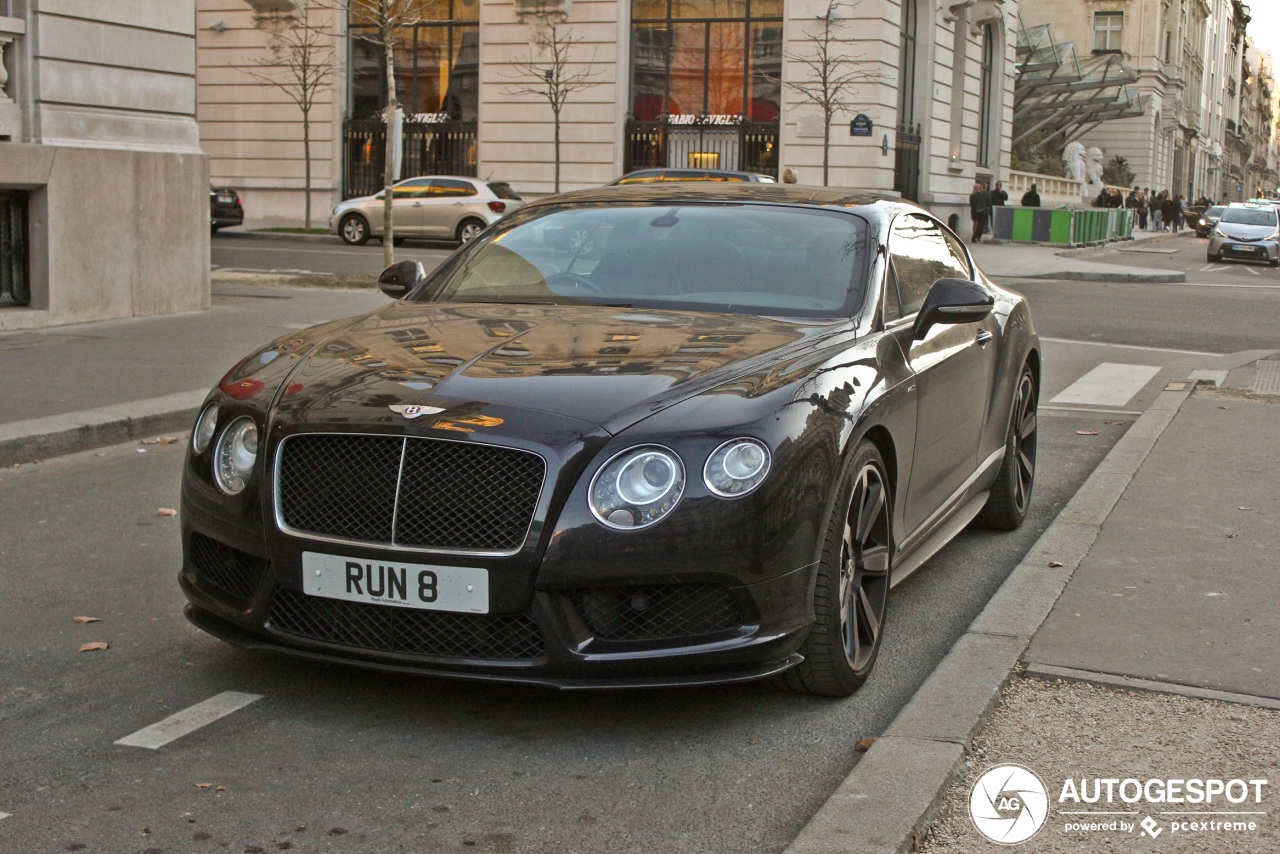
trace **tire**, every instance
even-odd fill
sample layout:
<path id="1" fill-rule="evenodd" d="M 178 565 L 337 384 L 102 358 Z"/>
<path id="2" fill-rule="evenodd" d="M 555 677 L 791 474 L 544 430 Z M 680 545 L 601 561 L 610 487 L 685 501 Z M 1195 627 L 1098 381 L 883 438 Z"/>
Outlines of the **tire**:
<path id="1" fill-rule="evenodd" d="M 393 237 L 393 241 L 392 239 L 393 246 L 398 247 L 402 246 L 407 241 L 408 237 Z"/>
<path id="2" fill-rule="evenodd" d="M 211 236 L 216 235 L 219 230 L 220 226 L 216 224 L 211 224 Z"/>
<path id="3" fill-rule="evenodd" d="M 1212 263 L 1218 260 L 1212 253 L 1208 253 L 1206 256 L 1207 261 Z"/>
<path id="4" fill-rule="evenodd" d="M 363 245 L 370 239 L 370 230 L 368 222 L 361 216 L 357 214 L 349 214 L 341 219 L 339 226 L 339 235 L 345 244 L 352 245 Z"/>
<path id="5" fill-rule="evenodd" d="M 872 670 L 880 648 L 885 622 L 893 551 L 892 528 L 892 490 L 882 456 L 874 444 L 864 440 L 843 466 L 839 490 L 824 538 L 813 593 L 814 623 L 801 649 L 805 661 L 768 681 L 769 686 L 806 694 L 835 697 L 849 696 L 865 683 Z"/>
<path id="6" fill-rule="evenodd" d="M 1030 364 L 1025 364 L 1015 394 L 1005 440 L 1005 451 L 1001 466 L 986 503 L 975 521 L 977 526 L 1008 531 L 1018 528 L 1026 518 L 1034 485 L 1037 445 L 1037 418 L 1038 390 Z"/>
<path id="7" fill-rule="evenodd" d="M 477 235 L 483 231 L 487 226 L 483 221 L 475 218 L 469 218 L 462 221 L 459 225 L 456 231 L 456 238 L 460 244 L 464 244 L 468 243 Z"/>

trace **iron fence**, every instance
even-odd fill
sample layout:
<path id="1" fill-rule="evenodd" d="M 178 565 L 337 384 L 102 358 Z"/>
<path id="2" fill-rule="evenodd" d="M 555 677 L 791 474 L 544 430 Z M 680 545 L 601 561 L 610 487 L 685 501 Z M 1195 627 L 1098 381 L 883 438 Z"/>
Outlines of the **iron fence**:
<path id="1" fill-rule="evenodd" d="M 779 126 L 777 122 L 736 122 L 729 124 L 718 124 L 707 121 L 684 124 L 674 124 L 668 121 L 647 122 L 628 120 L 624 156 L 624 172 L 650 168 L 683 168 L 749 171 L 778 177 L 778 150 Z"/>
<path id="2" fill-rule="evenodd" d="M 452 175 L 473 177 L 477 175 L 477 129 L 475 121 L 449 121 L 428 123 L 405 122 L 403 126 L 401 161 L 401 173 L 403 177 L 426 175 Z M 386 145 L 386 124 L 380 119 L 348 119 L 344 126 L 344 155 L 343 198 L 371 195 L 383 189 Z"/>
<path id="3" fill-rule="evenodd" d="M 917 201 L 919 197 L 919 185 L 922 135 L 919 123 L 913 126 L 908 122 L 899 126 L 896 133 L 895 156 L 894 190 L 899 192 L 904 200 Z"/>

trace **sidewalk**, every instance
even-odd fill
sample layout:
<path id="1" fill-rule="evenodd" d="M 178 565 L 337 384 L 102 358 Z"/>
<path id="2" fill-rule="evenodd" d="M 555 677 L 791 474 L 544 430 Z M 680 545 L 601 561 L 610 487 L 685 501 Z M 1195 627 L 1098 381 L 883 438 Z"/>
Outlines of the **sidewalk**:
<path id="1" fill-rule="evenodd" d="M 1112 282 L 1180 283 L 1186 281 L 1185 273 L 1150 269 L 1141 266 L 1100 263 L 1092 259 L 1105 252 L 1173 239 L 1178 236 L 1171 233 L 1136 231 L 1133 240 L 1092 248 L 1060 249 L 1048 246 L 1012 243 L 989 243 L 969 244 L 969 248 L 981 269 L 989 276 L 997 278 L 1023 278 Z M 1133 255 L 1125 260 L 1141 262 L 1141 255 Z"/>
<path id="2" fill-rule="evenodd" d="M 787 853 L 892 851 L 969 852 L 1003 849 L 980 834 L 971 815 L 971 793 L 982 774 L 997 765 L 1016 764 L 1036 773 L 1047 792 L 1034 817 L 1045 822 L 1040 833 L 1015 847 L 1030 852 L 1121 850 L 1257 852 L 1280 850 L 1280 702 L 1280 552 L 1280 443 L 1280 353 L 1254 352 L 1224 358 L 1192 374 L 1222 382 L 1222 387 L 1173 382 L 1100 464 L 920 690 Z M 1125 780 L 1267 780 L 1262 801 L 1166 804 L 1154 800 L 1060 802 L 1066 781 Z M 1007 829 L 1022 810 L 1016 803 L 994 818 Z M 1254 822 L 1251 830 L 1214 830 L 1214 822 Z"/>

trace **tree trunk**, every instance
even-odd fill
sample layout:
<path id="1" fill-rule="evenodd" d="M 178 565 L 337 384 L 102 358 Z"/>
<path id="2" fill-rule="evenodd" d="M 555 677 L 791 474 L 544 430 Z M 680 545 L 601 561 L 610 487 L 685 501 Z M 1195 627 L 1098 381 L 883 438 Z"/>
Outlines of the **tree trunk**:
<path id="1" fill-rule="evenodd" d="M 559 109 L 554 109 L 554 190 L 556 194 L 560 192 L 561 159 L 560 148 L 560 132 L 561 128 L 560 113 Z"/>
<path id="2" fill-rule="evenodd" d="M 393 169 L 394 157 L 391 147 L 392 139 L 391 128 L 397 106 L 394 60 L 394 44 L 391 31 L 387 27 L 383 32 L 386 70 L 387 102 L 385 114 L 384 175 L 384 199 L 383 258 L 384 267 L 390 267 L 394 262 L 393 187 L 394 179 Z"/>
<path id="3" fill-rule="evenodd" d="M 302 122 L 304 143 L 304 191 L 305 229 L 309 231 L 312 224 L 311 176 L 312 172 L 312 165 L 310 153 L 309 114 L 309 109 L 304 109 Z"/>
<path id="4" fill-rule="evenodd" d="M 830 132 L 832 115 L 828 112 L 825 117 L 823 152 L 823 186 L 829 186 L 829 158 Z"/>

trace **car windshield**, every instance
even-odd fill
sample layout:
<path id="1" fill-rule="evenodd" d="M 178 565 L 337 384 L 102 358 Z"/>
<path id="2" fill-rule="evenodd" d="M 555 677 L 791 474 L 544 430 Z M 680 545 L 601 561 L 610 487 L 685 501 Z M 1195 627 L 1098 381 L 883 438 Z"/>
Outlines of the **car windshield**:
<path id="1" fill-rule="evenodd" d="M 1212 218 L 1213 217 L 1220 217 L 1225 208 L 1221 206 L 1214 206 L 1205 211 L 1204 216 Z"/>
<path id="2" fill-rule="evenodd" d="M 782 316 L 847 316 L 861 295 L 867 261 L 867 223 L 848 213 L 756 204 L 663 204 L 594 205 L 544 209 L 489 231 L 435 275 L 417 299 L 456 302 L 594 303 Z"/>
<path id="3" fill-rule="evenodd" d="M 1224 223 L 1257 226 L 1275 226 L 1277 222 L 1277 214 L 1273 211 L 1249 208 L 1238 208 L 1232 207 L 1226 209 L 1221 216 L 1220 222 Z"/>

